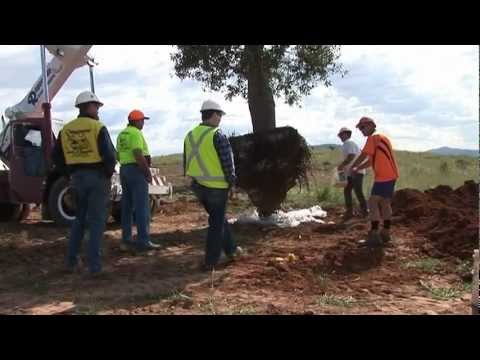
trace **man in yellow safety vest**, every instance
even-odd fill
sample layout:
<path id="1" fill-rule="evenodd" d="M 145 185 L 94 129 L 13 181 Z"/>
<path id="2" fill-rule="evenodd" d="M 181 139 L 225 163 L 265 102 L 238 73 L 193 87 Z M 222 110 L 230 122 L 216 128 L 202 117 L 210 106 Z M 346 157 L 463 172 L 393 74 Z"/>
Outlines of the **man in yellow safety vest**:
<path id="1" fill-rule="evenodd" d="M 110 180 L 114 172 L 116 161 L 114 148 L 107 129 L 98 119 L 98 110 L 103 105 L 95 94 L 87 90 L 79 94 L 74 105 L 79 109 L 78 117 L 65 125 L 59 134 L 52 153 L 52 159 L 58 170 L 71 176 L 71 182 L 76 202 L 76 217 L 72 224 L 68 246 L 67 269 L 70 273 L 76 270 L 77 260 L 86 228 L 89 227 L 89 241 L 87 249 L 90 274 L 98 274 L 102 271 L 100 251 L 107 218 L 107 212 L 110 189 Z"/>
<path id="2" fill-rule="evenodd" d="M 211 270 L 218 264 L 223 250 L 227 257 L 232 260 L 243 251 L 237 246 L 234 240 L 228 223 L 225 216 L 229 191 L 233 191 L 236 179 L 233 155 L 231 147 L 227 137 L 221 131 L 218 127 L 222 117 L 226 114 L 216 102 L 208 100 L 203 103 L 201 109 L 202 123 L 189 132 L 184 141 L 184 174 L 192 178 L 192 189 L 198 199 L 209 215 L 209 226 L 207 235 L 205 259 L 201 270 Z"/>

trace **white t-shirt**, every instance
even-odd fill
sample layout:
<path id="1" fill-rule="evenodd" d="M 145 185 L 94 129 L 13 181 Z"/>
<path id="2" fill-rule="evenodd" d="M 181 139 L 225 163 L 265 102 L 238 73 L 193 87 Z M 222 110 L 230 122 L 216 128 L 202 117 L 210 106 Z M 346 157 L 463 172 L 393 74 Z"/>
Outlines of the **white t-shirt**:
<path id="1" fill-rule="evenodd" d="M 356 143 L 351 140 L 347 140 L 343 143 L 342 147 L 342 151 L 344 159 L 346 159 L 349 154 L 354 154 L 355 156 L 353 160 L 345 166 L 345 171 L 347 176 L 351 176 L 350 169 L 350 168 L 354 161 L 359 157 L 361 152 L 359 148 L 356 144 Z M 366 169 L 363 169 L 357 172 L 360 174 L 366 175 Z"/>

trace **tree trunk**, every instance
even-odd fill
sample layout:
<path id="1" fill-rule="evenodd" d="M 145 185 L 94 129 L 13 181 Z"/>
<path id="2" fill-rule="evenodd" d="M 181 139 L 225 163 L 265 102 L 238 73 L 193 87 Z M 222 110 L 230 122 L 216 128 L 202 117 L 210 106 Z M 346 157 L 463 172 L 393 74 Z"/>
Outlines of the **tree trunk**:
<path id="1" fill-rule="evenodd" d="M 256 133 L 275 129 L 276 125 L 275 116 L 275 104 L 273 94 L 264 71 L 262 58 L 263 52 L 263 45 L 247 45 L 246 49 L 248 56 L 248 100 L 249 108 L 252 120 L 253 132 Z"/>

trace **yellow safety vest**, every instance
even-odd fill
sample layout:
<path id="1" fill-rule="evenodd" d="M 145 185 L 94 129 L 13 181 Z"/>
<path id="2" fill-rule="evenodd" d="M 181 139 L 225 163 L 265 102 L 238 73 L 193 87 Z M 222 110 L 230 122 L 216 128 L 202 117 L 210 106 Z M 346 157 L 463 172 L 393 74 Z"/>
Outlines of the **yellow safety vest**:
<path id="1" fill-rule="evenodd" d="M 186 175 L 190 176 L 195 179 L 198 183 L 208 188 L 227 189 L 229 185 L 225 178 L 225 175 L 222 168 L 219 157 L 215 148 L 213 140 L 215 134 L 219 129 L 203 125 L 199 125 L 187 134 L 184 142 L 185 146 L 186 166 Z"/>
<path id="2" fill-rule="evenodd" d="M 66 165 L 91 164 L 102 162 L 98 147 L 98 137 L 100 130 L 105 126 L 99 121 L 85 117 L 80 117 L 66 124 L 61 131 L 61 141 L 65 159 Z"/>

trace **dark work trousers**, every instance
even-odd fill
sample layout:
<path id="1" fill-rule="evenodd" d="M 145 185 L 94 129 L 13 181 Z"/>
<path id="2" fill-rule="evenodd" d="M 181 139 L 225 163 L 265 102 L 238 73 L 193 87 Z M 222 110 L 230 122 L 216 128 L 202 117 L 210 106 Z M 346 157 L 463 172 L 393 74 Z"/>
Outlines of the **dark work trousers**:
<path id="1" fill-rule="evenodd" d="M 347 181 L 347 185 L 344 189 L 344 193 L 345 203 L 347 211 L 351 213 L 353 211 L 352 196 L 352 190 L 354 190 L 356 196 L 359 202 L 362 212 L 366 213 L 368 208 L 363 192 L 363 182 L 364 174 L 356 174 L 353 176 L 348 176 Z"/>
<path id="2" fill-rule="evenodd" d="M 77 265 L 77 261 L 85 231 L 89 229 L 89 238 L 87 250 L 90 273 L 97 273 L 101 271 L 101 244 L 106 224 L 110 189 L 110 181 L 103 172 L 91 169 L 85 169 L 76 171 L 72 174 L 72 185 L 75 195 L 77 207 L 76 217 L 71 226 L 68 248 L 67 264 L 69 268 L 73 268 Z"/>
<path id="3" fill-rule="evenodd" d="M 229 225 L 225 216 L 228 198 L 228 189 L 214 189 L 205 187 L 193 181 L 192 189 L 196 196 L 207 212 L 209 216 L 208 222 L 209 226 L 207 233 L 205 260 L 205 265 L 216 265 L 220 259 L 222 250 L 228 256 L 234 254 L 237 247 L 235 242 Z"/>

